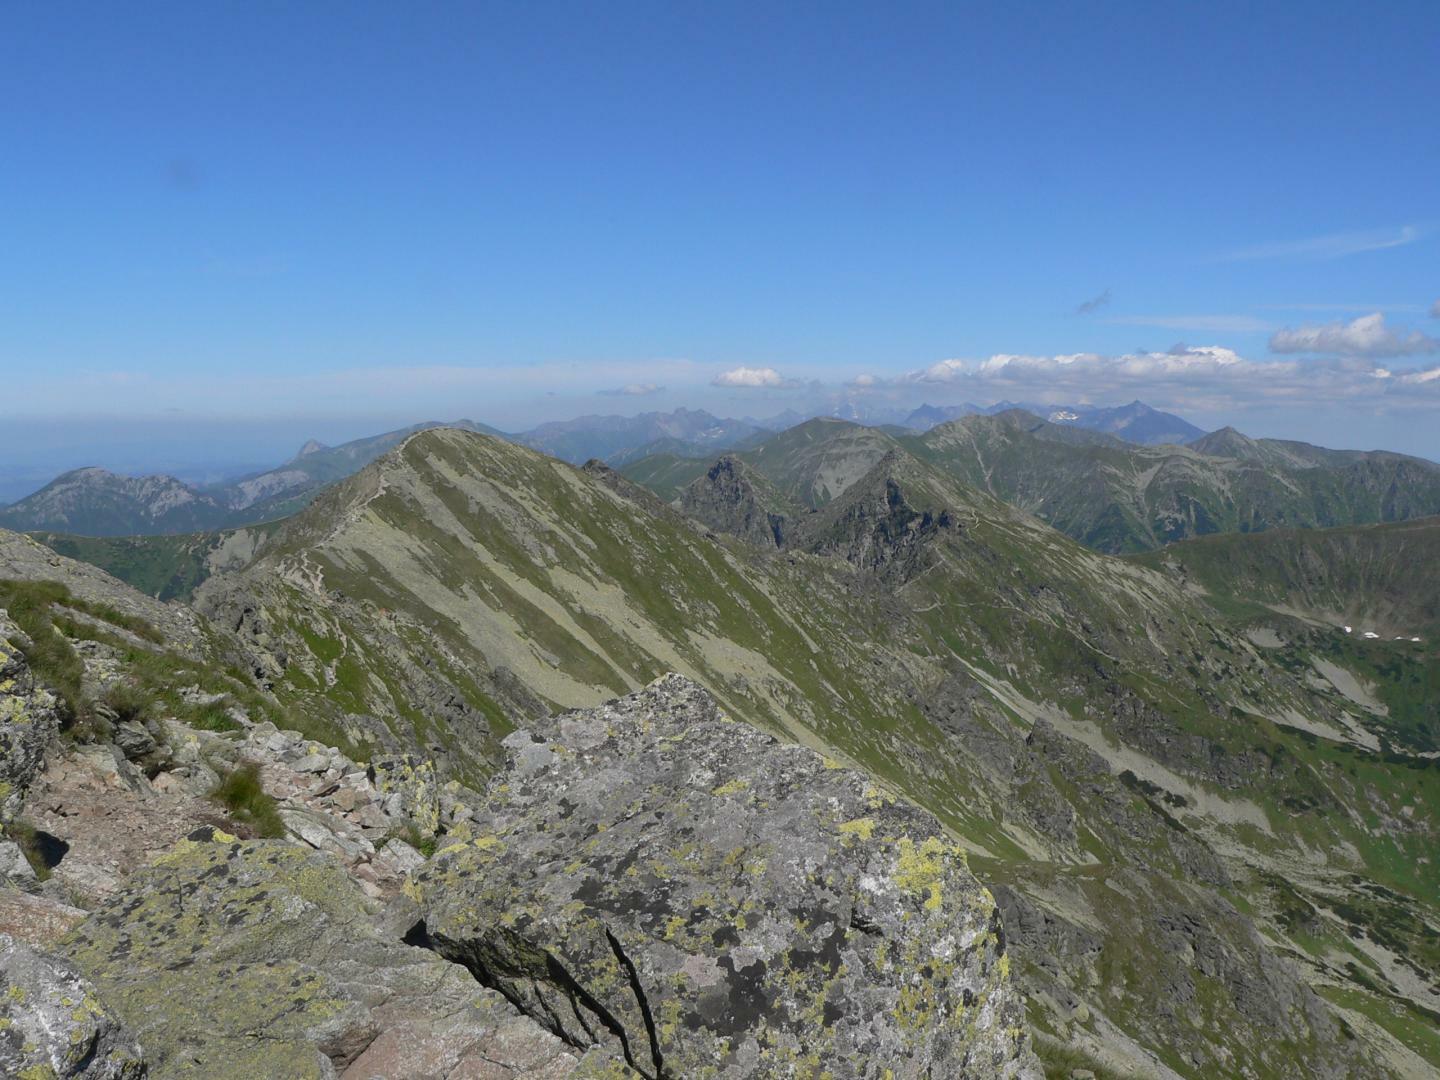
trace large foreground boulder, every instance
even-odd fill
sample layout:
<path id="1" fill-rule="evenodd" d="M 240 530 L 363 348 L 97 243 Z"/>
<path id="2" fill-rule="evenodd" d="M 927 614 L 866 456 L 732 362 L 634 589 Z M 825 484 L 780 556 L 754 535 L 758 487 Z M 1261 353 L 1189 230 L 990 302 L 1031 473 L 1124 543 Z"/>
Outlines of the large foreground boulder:
<path id="1" fill-rule="evenodd" d="M 136 1080 L 147 1075 L 142 1052 L 135 1039 L 97 997 L 94 987 L 69 963 L 0 933 L 0 1076 L 30 1080 L 63 1080 Z"/>
<path id="2" fill-rule="evenodd" d="M 722 717 L 706 692 L 679 676 L 668 676 L 626 699 L 542 722 L 545 728 L 507 737 L 508 766 L 492 783 L 471 839 L 444 849 L 412 881 L 429 942 L 576 1048 L 604 1047 L 650 1078 L 835 1077 L 1039 1077 L 1039 1068 L 1028 1047 L 1021 996 L 1010 982 L 1000 911 L 932 816 L 888 797 L 856 772 Z"/>
<path id="3" fill-rule="evenodd" d="M 580 1074 L 582 1056 L 513 1008 L 499 994 L 479 986 L 464 969 L 381 932 L 377 908 L 333 856 L 277 841 L 243 841 L 204 829 L 130 881 L 58 946 L 96 985 L 102 997 L 135 1032 L 145 1047 L 152 1077 L 233 1078 L 237 1080 L 302 1080 L 306 1078 L 479 1078 L 523 1076 L 546 1080 Z"/>

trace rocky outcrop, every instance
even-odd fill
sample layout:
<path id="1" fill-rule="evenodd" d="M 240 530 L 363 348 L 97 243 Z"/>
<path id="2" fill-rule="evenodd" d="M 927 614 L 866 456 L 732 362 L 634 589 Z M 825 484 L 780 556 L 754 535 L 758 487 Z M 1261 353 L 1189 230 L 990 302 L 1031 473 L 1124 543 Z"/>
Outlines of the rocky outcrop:
<path id="1" fill-rule="evenodd" d="M 762 478 L 733 456 L 723 455 L 707 471 L 684 489 L 679 496 L 679 508 L 687 515 L 715 531 L 737 536 L 760 547 L 775 548 L 785 544 L 787 520 L 785 515 L 770 508 L 779 498 Z"/>
<path id="2" fill-rule="evenodd" d="M 893 452 L 885 456 L 869 474 L 859 480 L 812 519 L 804 522 L 793 542 L 814 554 L 837 556 L 858 567 L 898 584 L 913 578 L 931 565 L 930 542 L 942 534 L 958 532 L 962 525 L 949 509 L 917 508 L 911 501 L 917 494 L 908 488 L 900 456 Z"/>
<path id="3" fill-rule="evenodd" d="M 147 1075 L 143 1052 L 131 1034 L 101 1001 L 90 982 L 69 962 L 37 950 L 0 932 L 0 1075 L 27 1080 L 138 1080 Z"/>
<path id="4" fill-rule="evenodd" d="M 514 1010 L 499 993 L 478 987 L 467 972 L 430 952 L 403 944 L 384 933 L 379 910 L 333 857 L 279 841 L 246 841 L 205 828 L 133 878 L 127 887 L 58 946 L 94 982 L 103 998 L 132 1027 L 145 1047 L 152 1077 L 325 1078 L 506 1076 L 565 1077 L 578 1071 L 583 1056 Z"/>
<path id="5" fill-rule="evenodd" d="M 426 940 L 578 1050 L 602 1049 L 650 1078 L 775 1077 L 793 1075 L 1039 1077 L 1027 1043 L 1020 993 L 1009 982 L 1005 937 L 998 909 L 936 820 L 808 749 L 786 745 L 720 715 L 712 697 L 674 674 L 601 708 L 569 713 L 505 740 L 509 761 L 476 811 L 472 837 L 446 847 L 412 880 Z"/>
<path id="6" fill-rule="evenodd" d="M 36 684 L 21 649 L 30 644 L 28 638 L 9 618 L 4 609 L 0 609 L 0 824 L 10 822 L 18 815 L 33 780 L 43 766 L 44 754 L 59 727 L 55 696 Z"/>
<path id="7" fill-rule="evenodd" d="M 240 831 L 228 821 L 226 807 L 209 798 L 225 773 L 253 766 L 264 794 L 272 800 L 288 837 L 300 845 L 334 855 L 370 896 L 378 898 L 397 894 L 404 875 L 424 860 L 403 838 L 426 840 L 469 819 L 464 791 L 457 782 L 438 783 L 432 763 L 417 756 L 362 765 L 335 749 L 268 723 L 252 724 L 239 712 L 241 732 L 216 734 L 166 719 L 152 725 L 159 745 L 145 760 L 153 775 L 133 765 L 115 745 L 59 745 L 35 783 L 26 818 L 64 849 L 64 857 L 52 870 L 51 889 L 67 900 L 90 906 L 104 903 L 134 874 L 193 830 L 210 824 Z"/>

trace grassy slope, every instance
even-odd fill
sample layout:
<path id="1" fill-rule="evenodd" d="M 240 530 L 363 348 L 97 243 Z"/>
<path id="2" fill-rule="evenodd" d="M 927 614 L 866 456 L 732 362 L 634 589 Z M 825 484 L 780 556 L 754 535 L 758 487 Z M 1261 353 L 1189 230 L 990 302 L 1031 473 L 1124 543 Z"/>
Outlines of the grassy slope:
<path id="1" fill-rule="evenodd" d="M 1353 625 L 1358 632 L 1369 628 L 1390 639 L 1397 635 L 1432 638 L 1440 634 L 1440 516 L 1407 522 L 1317 530 L 1280 530 L 1246 537 L 1213 536 L 1172 546 L 1166 550 L 1137 557 L 1142 564 L 1171 570 L 1228 605 L 1260 604 L 1301 613 L 1333 625 Z"/>

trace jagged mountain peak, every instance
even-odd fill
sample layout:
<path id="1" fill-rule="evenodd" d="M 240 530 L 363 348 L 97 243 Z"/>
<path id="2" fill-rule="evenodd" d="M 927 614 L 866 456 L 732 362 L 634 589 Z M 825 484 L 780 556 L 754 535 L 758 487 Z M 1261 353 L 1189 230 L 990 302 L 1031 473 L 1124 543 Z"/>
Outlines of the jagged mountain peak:
<path id="1" fill-rule="evenodd" d="M 798 508 L 788 500 L 760 473 L 732 454 L 720 457 L 680 493 L 677 503 L 682 512 L 715 531 L 734 535 L 765 548 L 784 546 L 787 537 L 788 521 L 796 516 Z"/>

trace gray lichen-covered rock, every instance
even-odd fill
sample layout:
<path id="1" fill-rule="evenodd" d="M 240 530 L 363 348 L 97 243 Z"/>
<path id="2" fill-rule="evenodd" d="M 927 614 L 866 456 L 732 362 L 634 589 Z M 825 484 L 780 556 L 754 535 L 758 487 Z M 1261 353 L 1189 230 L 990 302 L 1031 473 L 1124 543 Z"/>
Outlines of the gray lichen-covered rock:
<path id="1" fill-rule="evenodd" d="M 57 947 L 95 982 L 109 1005 L 136 1031 L 147 1050 L 153 1077 L 234 1078 L 238 1080 L 399 1077 L 571 1076 L 585 1064 L 571 1048 L 518 1012 L 497 993 L 479 986 L 465 970 L 429 952 L 386 937 L 379 931 L 376 906 L 332 856 L 276 841 L 245 841 L 202 829 L 131 881 Z"/>
<path id="2" fill-rule="evenodd" d="M 434 837 L 440 825 L 440 788 L 433 761 L 408 755 L 397 758 L 378 758 L 372 761 L 371 768 L 376 789 L 385 796 L 394 798 L 395 810 L 408 818 L 422 837 Z"/>
<path id="3" fill-rule="evenodd" d="M 509 767 L 492 782 L 472 838 L 444 849 L 412 881 L 430 943 L 578 1048 L 604 1045 L 648 1077 L 1039 1077 L 1039 1068 L 1028 1047 L 1021 996 L 1011 985 L 999 910 L 935 820 L 808 749 L 784 744 L 719 714 L 712 697 L 674 674 L 625 699 L 547 720 L 544 735 L 519 732 L 506 739 Z"/>
<path id="4" fill-rule="evenodd" d="M 58 1080 L 63 1077 L 90 1080 L 136 1080 L 147 1075 L 142 1051 L 134 1038 L 97 997 L 94 987 L 67 961 L 36 950 L 0 932 L 0 1075 L 25 1080 Z"/>
<path id="5" fill-rule="evenodd" d="M 45 751 L 59 729 L 54 696 L 36 685 L 21 649 L 28 639 L 0 608 L 0 823 L 11 821 L 19 813 L 32 780 L 42 767 Z"/>

